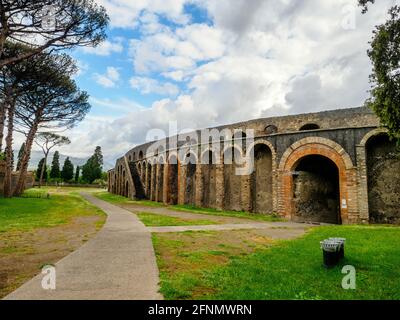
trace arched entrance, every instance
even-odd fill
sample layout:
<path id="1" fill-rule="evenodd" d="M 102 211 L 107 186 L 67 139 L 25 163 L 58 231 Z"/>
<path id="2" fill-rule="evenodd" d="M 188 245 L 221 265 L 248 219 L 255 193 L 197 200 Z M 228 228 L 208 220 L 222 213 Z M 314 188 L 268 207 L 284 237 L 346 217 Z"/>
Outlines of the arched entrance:
<path id="1" fill-rule="evenodd" d="M 126 181 L 125 188 L 125 196 L 128 197 L 129 197 L 129 185 L 128 181 Z"/>
<path id="2" fill-rule="evenodd" d="M 400 221 L 400 168 L 400 156 L 396 149 L 395 141 L 391 141 L 386 133 L 381 133 L 368 139 L 366 146 L 368 197 L 368 203 L 370 223 L 399 223 Z"/>
<path id="3" fill-rule="evenodd" d="M 152 165 L 153 164 L 149 163 L 147 165 L 146 184 L 147 182 L 146 191 L 147 197 L 149 200 L 151 196 L 152 184 L 152 178 L 151 180 L 152 174 Z"/>
<path id="4" fill-rule="evenodd" d="M 307 155 L 302 158 L 295 164 L 293 176 L 293 205 L 292 220 L 304 222 L 318 222 L 336 224 L 341 224 L 340 209 L 339 174 L 336 164 L 326 157 L 319 155 Z"/>
<path id="5" fill-rule="evenodd" d="M 151 183 L 151 199 L 149 200 L 155 201 L 156 199 L 157 181 L 157 166 L 158 166 L 156 161 L 155 160 L 152 167 L 151 178 L 152 182 Z"/>
<path id="6" fill-rule="evenodd" d="M 176 156 L 172 155 L 169 159 L 168 168 L 168 184 L 167 188 L 168 192 L 167 201 L 170 204 L 174 205 L 178 203 L 178 161 Z"/>
<path id="7" fill-rule="evenodd" d="M 157 197 L 158 202 L 163 202 L 163 198 L 164 174 L 164 160 L 162 159 L 160 160 L 159 169 L 158 180 L 157 184 L 158 190 L 158 199 Z"/>
<path id="8" fill-rule="evenodd" d="M 316 179 L 325 180 L 336 175 L 338 183 L 339 204 L 340 218 L 339 213 L 335 223 L 346 223 L 359 221 L 358 216 L 357 179 L 356 172 L 351 159 L 347 152 L 337 143 L 329 139 L 318 137 L 308 137 L 300 140 L 291 145 L 284 153 L 280 161 L 279 170 L 279 213 L 289 219 L 296 219 L 296 203 L 294 198 L 301 182 L 300 174 L 304 173 L 304 187 L 313 183 L 307 181 L 306 176 L 317 176 Z M 335 183 L 331 186 L 327 185 L 326 189 L 330 188 L 330 192 L 325 193 L 335 194 Z M 324 167 L 324 172 L 317 168 L 318 164 Z M 332 199 L 331 207 L 335 206 Z M 307 190 L 313 189 L 310 186 Z M 295 181 L 297 190 L 295 190 Z M 330 173 L 325 172 L 327 169 Z"/>
<path id="9" fill-rule="evenodd" d="M 196 158 L 193 153 L 189 153 L 186 157 L 185 164 L 186 162 L 186 177 L 184 195 L 184 203 L 188 205 L 195 205 L 195 184 L 196 162 L 197 164 Z"/>
<path id="10" fill-rule="evenodd" d="M 216 204 L 216 157 L 212 151 L 208 151 L 204 155 L 201 163 L 202 169 L 202 184 L 203 188 L 202 201 L 202 205 L 205 207 L 215 208 Z"/>
<path id="11" fill-rule="evenodd" d="M 273 196 L 272 173 L 272 154 L 271 150 L 267 145 L 263 144 L 256 144 L 254 147 L 254 165 L 253 172 L 251 175 L 251 206 L 253 212 L 262 213 L 272 213 L 273 209 Z"/>

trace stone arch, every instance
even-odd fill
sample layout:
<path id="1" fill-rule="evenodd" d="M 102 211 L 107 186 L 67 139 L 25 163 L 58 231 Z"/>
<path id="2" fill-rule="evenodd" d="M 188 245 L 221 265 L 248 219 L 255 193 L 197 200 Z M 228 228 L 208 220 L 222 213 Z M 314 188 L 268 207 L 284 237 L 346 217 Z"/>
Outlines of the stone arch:
<path id="1" fill-rule="evenodd" d="M 153 185 L 152 181 L 153 169 L 153 165 L 151 160 L 149 160 L 147 161 L 146 170 L 146 195 L 148 199 L 151 199 L 151 192 Z"/>
<path id="2" fill-rule="evenodd" d="M 360 142 L 359 146 L 363 146 L 365 147 L 369 139 L 373 137 L 374 136 L 387 133 L 389 131 L 385 128 L 377 128 L 375 129 L 370 131 L 366 134 L 364 136 Z"/>
<path id="3" fill-rule="evenodd" d="M 201 180 L 202 192 L 201 197 L 202 201 L 201 202 L 202 206 L 206 207 L 215 208 L 216 206 L 216 167 L 217 159 L 218 155 L 212 149 L 208 149 L 202 153 L 202 157 L 200 165 L 201 167 Z"/>
<path id="4" fill-rule="evenodd" d="M 274 166 L 275 160 L 274 155 L 269 143 L 261 142 L 253 144 L 249 152 L 249 160 L 251 164 L 250 185 L 250 207 L 253 212 L 262 213 L 272 213 L 274 210 L 274 171 L 275 167 Z"/>
<path id="5" fill-rule="evenodd" d="M 305 146 L 310 145 L 316 147 L 316 148 L 321 147 L 321 151 L 327 148 L 336 152 L 343 160 L 345 169 L 351 169 L 354 167 L 351 159 L 347 152 L 337 143 L 331 140 L 325 138 L 319 137 L 307 137 L 309 138 L 304 138 L 292 144 L 284 153 L 280 161 L 279 170 L 283 170 L 285 167 L 285 165 L 289 158 L 295 150 Z"/>
<path id="6" fill-rule="evenodd" d="M 249 197 L 247 206 L 249 210 L 254 210 L 253 206 L 254 204 L 253 193 L 255 169 L 254 157 L 254 153 L 255 147 L 262 145 L 268 147 L 271 152 L 272 158 L 272 166 L 271 170 L 272 176 L 272 211 L 276 212 L 278 205 L 277 196 L 278 188 L 277 183 L 278 185 L 277 178 L 277 156 L 275 148 L 273 144 L 269 141 L 265 139 L 258 139 L 250 145 L 246 153 L 245 160 L 246 171 L 249 173 Z"/>
<path id="7" fill-rule="evenodd" d="M 223 207 L 228 210 L 234 210 L 238 211 L 242 210 L 242 177 L 236 170 L 242 165 L 243 155 L 241 148 L 234 146 L 229 146 L 225 148 L 224 147 L 223 160 L 224 195 L 223 199 L 224 199 Z"/>
<path id="8" fill-rule="evenodd" d="M 400 170 L 400 156 L 397 150 L 395 141 L 390 140 L 387 130 L 381 129 L 376 129 L 367 134 L 361 142 L 364 143 L 367 186 L 367 195 L 369 219 L 370 223 L 393 223 L 395 224 L 400 222 L 400 178 L 399 174 Z"/>
<path id="9" fill-rule="evenodd" d="M 183 165 L 187 165 L 191 163 L 192 164 L 197 164 L 198 162 L 198 158 L 197 153 L 196 153 L 192 150 L 189 149 L 188 151 L 184 153 L 184 159 L 182 161 Z M 179 162 L 179 159 L 178 160 Z"/>
<path id="10" fill-rule="evenodd" d="M 358 211 L 357 198 L 357 185 L 356 172 L 350 157 L 344 149 L 340 145 L 333 141 L 325 138 L 317 137 L 308 137 L 300 140 L 291 145 L 282 156 L 279 167 L 280 181 L 280 189 L 279 193 L 280 197 L 280 213 L 288 218 L 292 219 L 294 214 L 294 176 L 296 167 L 305 156 L 319 156 L 329 159 L 334 163 L 338 171 L 339 196 L 340 202 L 339 214 L 341 222 L 346 223 L 351 219 L 357 220 Z"/>
<path id="11" fill-rule="evenodd" d="M 143 160 L 143 152 L 142 149 L 139 153 L 139 160 Z"/>
<path id="12" fill-rule="evenodd" d="M 156 186 L 156 199 L 158 202 L 162 202 L 163 201 L 164 187 L 164 162 L 165 164 L 164 158 L 166 158 L 162 155 L 161 154 L 158 158 L 157 162 L 157 167 Z"/>
<path id="13" fill-rule="evenodd" d="M 278 127 L 274 125 L 270 124 L 272 125 L 267 125 L 264 129 L 264 134 L 268 135 L 273 134 L 278 132 Z"/>

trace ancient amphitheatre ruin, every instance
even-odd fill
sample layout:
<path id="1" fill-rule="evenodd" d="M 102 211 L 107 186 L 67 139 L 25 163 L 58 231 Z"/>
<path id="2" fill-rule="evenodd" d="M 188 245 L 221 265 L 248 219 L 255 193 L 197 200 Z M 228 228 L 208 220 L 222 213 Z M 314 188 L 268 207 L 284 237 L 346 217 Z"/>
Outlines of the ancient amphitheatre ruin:
<path id="1" fill-rule="evenodd" d="M 274 213 L 293 221 L 341 224 L 368 223 L 397 223 L 400 219 L 400 183 L 398 175 L 400 168 L 400 160 L 395 152 L 395 143 L 390 141 L 384 129 L 380 127 L 378 118 L 367 108 L 362 107 L 314 113 L 259 119 L 218 127 L 218 133 L 227 128 L 233 132 L 232 137 L 219 136 L 217 141 L 210 139 L 210 143 L 199 143 L 188 138 L 172 137 L 134 147 L 116 161 L 115 168 L 108 172 L 108 188 L 110 192 L 130 198 L 147 199 L 168 204 L 184 204 L 218 209 L 253 212 L 260 214 Z M 252 170 L 244 174 L 237 174 L 237 169 L 245 167 L 252 163 Z M 245 132 L 250 129 L 255 133 L 250 142 Z M 189 137 L 200 136 L 200 131 L 190 133 Z M 153 149 L 155 144 L 165 146 Z M 172 139 L 178 142 L 172 146 Z M 225 161 L 232 157 L 234 161 Z"/>

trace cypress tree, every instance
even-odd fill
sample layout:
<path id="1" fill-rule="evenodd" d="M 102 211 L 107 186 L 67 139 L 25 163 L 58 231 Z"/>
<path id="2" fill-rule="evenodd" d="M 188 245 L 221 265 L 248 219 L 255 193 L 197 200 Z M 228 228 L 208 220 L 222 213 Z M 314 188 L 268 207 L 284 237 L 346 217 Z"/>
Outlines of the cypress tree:
<path id="1" fill-rule="evenodd" d="M 62 167 L 61 177 L 65 183 L 66 182 L 71 181 L 74 177 L 74 167 L 72 163 L 69 158 L 70 157 L 67 157 L 64 162 L 63 169 Z"/>
<path id="2" fill-rule="evenodd" d="M 18 155 L 16 171 L 19 171 L 21 166 L 21 161 L 25 151 L 25 143 L 23 143 L 20 148 Z"/>
<path id="3" fill-rule="evenodd" d="M 54 153 L 51 167 L 50 176 L 51 179 L 60 179 L 61 174 L 60 170 L 59 153 L 58 151 L 54 151 L 56 152 Z"/>

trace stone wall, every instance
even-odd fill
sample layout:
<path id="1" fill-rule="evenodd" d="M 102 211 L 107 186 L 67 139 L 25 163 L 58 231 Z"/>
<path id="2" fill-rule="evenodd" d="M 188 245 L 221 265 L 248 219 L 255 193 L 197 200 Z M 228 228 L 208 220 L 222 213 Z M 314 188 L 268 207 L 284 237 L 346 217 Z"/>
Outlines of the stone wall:
<path id="1" fill-rule="evenodd" d="M 0 161 L 0 194 L 1 196 L 4 192 L 4 183 L 5 167 L 5 163 L 4 161 Z M 35 181 L 33 172 L 28 172 L 26 178 L 25 185 L 25 189 L 31 188 L 35 185 L 34 184 Z M 11 186 L 12 190 L 16 186 L 19 173 L 18 172 L 14 172 L 12 173 L 11 182 Z"/>
<path id="2" fill-rule="evenodd" d="M 117 161 L 116 168 L 109 172 L 110 181 L 109 190 L 114 193 L 126 195 L 126 190 L 122 187 L 126 182 L 127 177 L 132 176 L 141 181 L 146 198 L 171 204 L 185 204 L 217 208 L 218 209 L 252 211 L 261 214 L 276 212 L 289 219 L 334 223 L 355 223 L 379 221 L 393 223 L 398 221 L 395 208 L 399 208 L 398 178 L 399 160 L 394 158 L 383 160 L 381 151 L 367 152 L 367 142 L 376 135 L 382 133 L 383 129 L 377 129 L 379 121 L 366 107 L 300 115 L 260 119 L 219 127 L 219 129 L 254 129 L 256 133 L 255 142 L 245 150 L 245 137 L 235 143 L 235 153 L 241 162 L 225 163 L 226 141 L 221 141 L 220 153 L 207 151 L 211 146 L 194 144 L 184 149 L 186 156 L 182 159 L 177 158 L 177 149 L 160 150 L 155 154 L 146 153 L 151 143 L 135 147 Z M 297 166 L 308 156 L 318 156 L 331 162 L 335 172 L 331 175 Z M 206 154 L 210 154 L 215 161 L 208 165 L 196 163 Z M 236 170 L 247 168 L 251 163 L 255 169 L 249 173 L 238 175 Z M 135 166 L 138 170 L 127 170 L 124 161 Z M 128 195 L 135 198 L 135 191 L 132 187 Z M 374 204 L 378 197 L 380 202 L 379 211 Z M 313 130 L 302 130 L 305 126 Z M 250 157 L 254 150 L 254 160 Z M 376 168 L 386 168 L 382 172 Z"/>
<path id="3" fill-rule="evenodd" d="M 386 135 L 379 135 L 371 139 L 367 144 L 367 161 L 368 183 L 368 196 L 370 220 L 375 223 L 400 223 L 400 155 L 396 148 L 395 143 L 390 141 Z"/>

